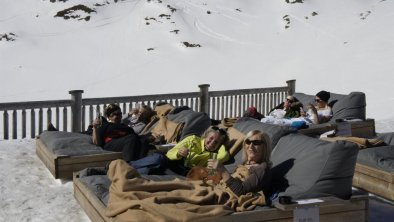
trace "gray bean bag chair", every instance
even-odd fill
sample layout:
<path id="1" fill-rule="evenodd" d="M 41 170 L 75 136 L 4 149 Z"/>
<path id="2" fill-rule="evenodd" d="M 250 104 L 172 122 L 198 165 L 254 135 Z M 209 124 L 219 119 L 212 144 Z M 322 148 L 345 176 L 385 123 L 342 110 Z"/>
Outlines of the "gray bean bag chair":
<path id="1" fill-rule="evenodd" d="M 192 135 L 194 135 L 201 136 L 206 129 L 211 125 L 211 121 L 209 117 L 206 113 L 200 112 L 196 112 L 190 109 L 185 109 L 181 111 L 176 113 L 169 113 L 167 116 L 168 119 L 179 123 L 179 122 L 183 122 L 184 124 L 179 140 L 181 140 L 187 136 Z"/>
<path id="2" fill-rule="evenodd" d="M 358 151 L 358 147 L 354 144 L 349 142 L 339 141 L 334 143 L 325 141 L 299 134 L 291 134 L 281 138 L 270 156 L 273 164 L 272 171 L 272 190 L 273 194 L 278 194 L 278 196 L 290 196 L 294 199 L 312 198 L 332 195 L 341 198 L 350 198 L 352 191 L 352 182 Z"/>

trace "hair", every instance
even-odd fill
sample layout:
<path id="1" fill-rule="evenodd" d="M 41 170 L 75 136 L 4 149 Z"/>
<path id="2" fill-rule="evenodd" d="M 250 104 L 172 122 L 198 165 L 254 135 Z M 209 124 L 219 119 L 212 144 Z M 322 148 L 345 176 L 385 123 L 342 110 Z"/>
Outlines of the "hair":
<path id="1" fill-rule="evenodd" d="M 206 129 L 201 138 L 203 139 L 207 138 L 210 133 L 215 132 L 219 132 L 220 136 L 219 140 L 219 144 L 217 148 L 217 149 L 222 145 L 226 146 L 227 148 L 229 141 L 229 137 L 227 131 L 225 129 L 217 127 L 218 126 L 211 126 L 207 129 Z"/>
<path id="2" fill-rule="evenodd" d="M 153 110 L 150 106 L 146 105 L 141 105 L 140 109 L 142 109 L 146 112 L 145 113 L 142 118 L 142 121 L 147 123 L 148 122 L 149 122 L 153 115 L 154 116 L 155 114 Z"/>
<path id="3" fill-rule="evenodd" d="M 105 107 L 104 111 L 104 115 L 108 118 L 113 112 L 120 110 L 121 112 L 121 108 L 116 104 L 112 103 L 113 104 L 109 104 Z"/>
<path id="4" fill-rule="evenodd" d="M 318 97 L 323 101 L 327 103 L 330 98 L 330 92 L 323 90 L 319 92 L 314 96 Z"/>
<path id="5" fill-rule="evenodd" d="M 270 157 L 272 149 L 271 139 L 270 138 L 267 133 L 264 132 L 259 130 L 253 130 L 247 133 L 243 142 L 243 163 L 246 163 L 247 159 L 246 146 L 245 141 L 253 136 L 257 135 L 261 138 L 258 138 L 263 141 L 263 152 L 261 162 L 265 162 L 269 164 L 270 164 Z"/>

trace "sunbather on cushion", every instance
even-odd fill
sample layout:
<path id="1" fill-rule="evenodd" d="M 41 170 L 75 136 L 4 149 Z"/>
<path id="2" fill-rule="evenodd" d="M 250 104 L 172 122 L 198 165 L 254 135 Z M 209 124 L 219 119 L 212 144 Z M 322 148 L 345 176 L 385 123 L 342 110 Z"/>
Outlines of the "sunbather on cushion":
<path id="1" fill-rule="evenodd" d="M 106 150 L 118 152 L 123 152 L 123 160 L 128 161 L 134 160 L 140 158 L 140 153 L 146 153 L 146 151 L 140 151 L 143 149 L 149 149 L 148 144 L 141 144 L 141 141 L 139 137 L 133 130 L 133 129 L 126 125 L 121 123 L 122 112 L 119 106 L 115 104 L 109 104 L 105 109 L 105 115 L 108 120 L 100 118 L 94 120 L 93 127 L 92 140 L 94 144 L 102 147 Z"/>

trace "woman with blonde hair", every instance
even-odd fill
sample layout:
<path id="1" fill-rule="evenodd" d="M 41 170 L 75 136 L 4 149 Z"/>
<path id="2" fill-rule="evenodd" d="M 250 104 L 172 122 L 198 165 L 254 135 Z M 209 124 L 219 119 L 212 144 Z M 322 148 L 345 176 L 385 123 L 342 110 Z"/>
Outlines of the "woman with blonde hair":
<path id="1" fill-rule="evenodd" d="M 270 160 L 271 150 L 272 150 L 270 137 L 266 133 L 258 130 L 254 130 L 247 133 L 243 143 L 243 164 L 237 167 L 234 174 L 230 175 L 226 168 L 219 161 L 212 159 L 208 160 L 208 168 L 212 168 L 217 170 L 220 175 L 221 173 L 222 180 L 235 194 L 242 195 L 251 192 L 257 192 L 262 191 L 265 193 L 269 193 L 270 174 L 269 172 L 272 164 Z"/>

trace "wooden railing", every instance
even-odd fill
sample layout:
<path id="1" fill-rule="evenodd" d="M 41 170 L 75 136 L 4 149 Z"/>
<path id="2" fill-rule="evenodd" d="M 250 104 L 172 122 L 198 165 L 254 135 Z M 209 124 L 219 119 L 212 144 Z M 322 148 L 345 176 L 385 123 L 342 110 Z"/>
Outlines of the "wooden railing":
<path id="1" fill-rule="evenodd" d="M 282 102 L 286 95 L 295 93 L 295 80 L 288 80 L 287 86 L 279 87 L 247 89 L 216 91 L 209 91 L 209 84 L 199 85 L 200 91 L 196 92 L 133 96 L 117 97 L 95 98 L 82 99 L 83 90 L 76 90 L 70 91 L 71 99 L 67 100 L 38 101 L 28 102 L 0 103 L 0 111 L 3 115 L 2 121 L 3 129 L 3 139 L 10 139 L 10 128 L 12 131 L 12 139 L 25 138 L 29 135 L 34 138 L 44 130 L 50 122 L 58 129 L 64 131 L 79 132 L 86 128 L 99 113 L 102 113 L 105 105 L 111 103 L 116 103 L 120 105 L 123 112 L 127 112 L 132 108 L 136 107 L 140 104 L 145 104 L 153 107 L 159 102 L 166 102 L 176 106 L 187 106 L 196 111 L 205 112 L 213 119 L 219 120 L 228 117 L 242 116 L 247 107 L 254 106 L 264 115 L 275 106 Z M 10 127 L 10 119 L 12 120 Z"/>

